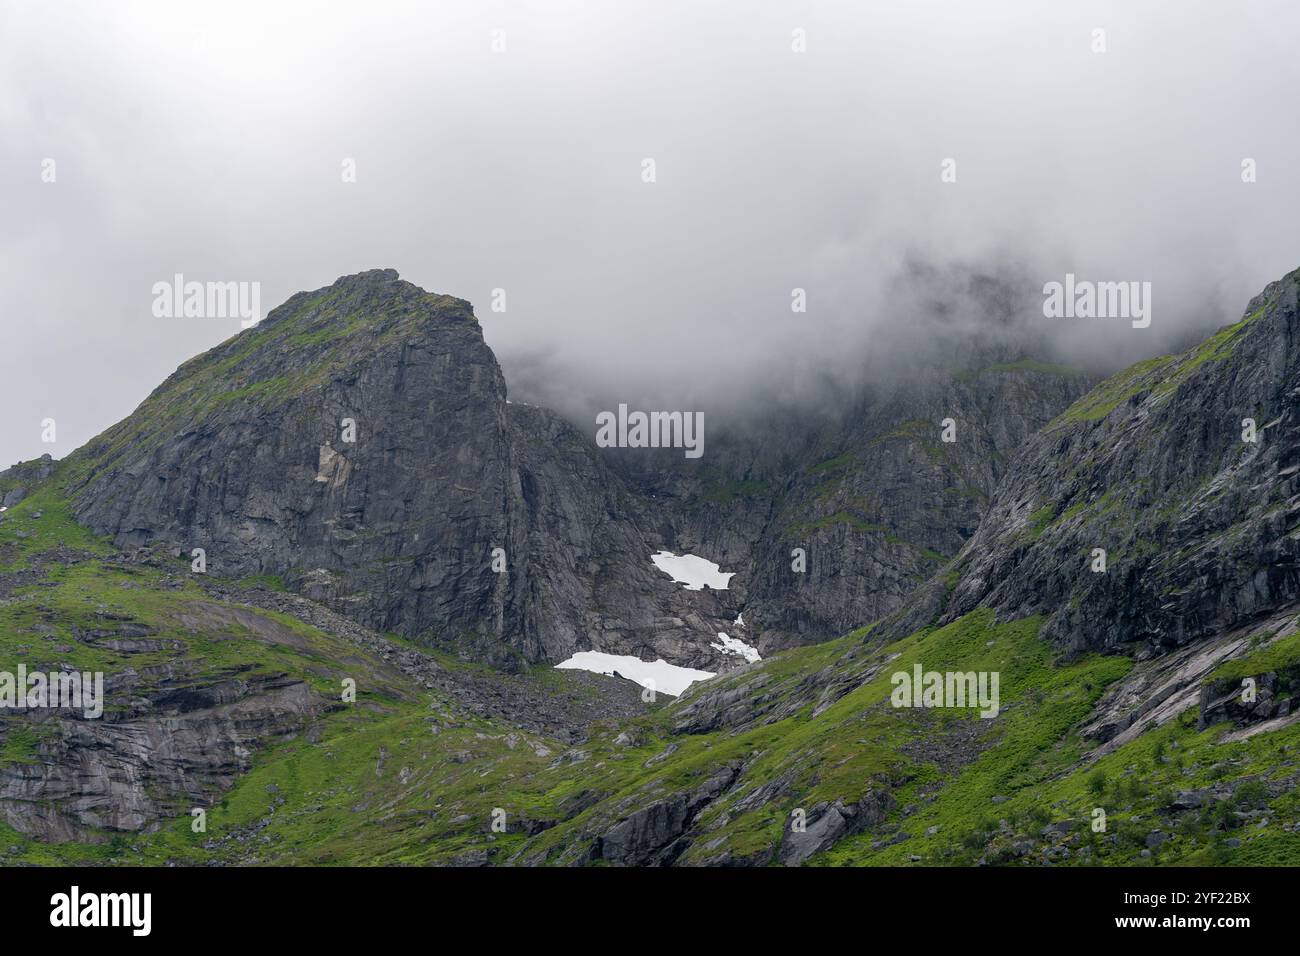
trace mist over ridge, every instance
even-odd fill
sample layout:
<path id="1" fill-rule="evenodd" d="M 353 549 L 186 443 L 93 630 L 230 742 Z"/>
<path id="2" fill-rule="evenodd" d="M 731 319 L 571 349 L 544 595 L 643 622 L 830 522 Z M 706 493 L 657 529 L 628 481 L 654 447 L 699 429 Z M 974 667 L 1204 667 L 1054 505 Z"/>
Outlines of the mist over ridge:
<path id="1" fill-rule="evenodd" d="M 667 406 L 751 404 L 754 392 L 788 404 L 821 405 L 828 381 L 851 388 L 871 353 L 886 369 L 921 349 L 932 303 L 946 301 L 952 323 L 988 320 L 964 301 L 973 274 L 1008 279 L 1028 329 L 1052 325 L 1040 314 L 1042 285 L 1070 273 L 1097 281 L 1151 281 L 1156 315 L 1148 330 L 1108 321 L 1055 322 L 1057 360 L 1107 371 L 1175 348 L 1236 317 L 1251 294 L 1300 262 L 1294 228 L 1300 131 L 1286 122 L 1300 69 L 1287 40 L 1297 12 L 1286 3 L 1099 3 L 1082 10 L 1024 2 L 963 6 L 770 5 L 744 10 L 687 4 L 490 9 L 463 1 L 429 7 L 281 4 L 273 11 L 240 2 L 211 7 L 140 3 L 114 16 L 92 4 L 71 4 L 54 41 L 36 7 L 14 7 L 0 39 L 0 197 L 10 214 L 0 226 L 0 323 L 13 362 L 0 380 L 0 461 L 64 455 L 127 414 L 178 365 L 238 332 L 239 323 L 151 316 L 151 286 L 180 272 L 197 280 L 259 282 L 265 307 L 368 267 L 391 266 L 422 288 L 471 300 L 519 401 L 547 401 L 577 420 L 621 397 Z M 57 442 L 41 442 L 41 420 L 59 421 Z M 807 313 L 791 313 L 793 289 L 806 290 Z M 507 311 L 490 311 L 495 289 L 508 293 Z M 57 181 L 42 181 L 44 159 L 57 163 Z M 1091 50 L 1096 28 L 1106 30 L 1106 52 Z M 1257 163 L 1256 181 L 1242 182 L 1244 159 Z M 655 160 L 655 181 L 642 181 L 644 160 Z M 791 50 L 796 28 L 807 38 L 804 53 Z"/>

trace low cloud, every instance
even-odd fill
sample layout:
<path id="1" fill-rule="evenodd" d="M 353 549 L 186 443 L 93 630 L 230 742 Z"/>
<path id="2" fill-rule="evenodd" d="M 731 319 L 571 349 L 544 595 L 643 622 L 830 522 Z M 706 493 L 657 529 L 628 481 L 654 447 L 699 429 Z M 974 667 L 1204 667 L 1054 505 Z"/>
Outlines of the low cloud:
<path id="1" fill-rule="evenodd" d="M 415 283 L 472 300 L 517 400 L 553 403 L 577 417 L 616 398 L 638 407 L 808 401 L 971 334 L 1042 346 L 1059 359 L 1103 370 L 1180 346 L 1238 315 L 1261 286 L 1300 264 L 1295 218 L 1300 131 L 1289 121 L 1300 69 L 1291 47 L 1300 12 L 1287 3 L 1152 2 L 1075 5 L 918 3 L 887 8 L 848 3 L 482 4 L 438 4 L 22 5 L 8 11 L 0 43 L 0 312 L 7 364 L 0 380 L 0 462 L 67 452 L 127 413 L 180 362 L 238 331 L 238 324 L 153 317 L 151 285 L 180 272 L 199 281 L 260 282 L 264 307 L 362 269 L 391 265 Z M 1152 282 L 1153 325 L 1044 319 L 1041 287 L 1069 272 L 1089 280 Z M 55 447 L 39 441 L 45 417 L 60 423 Z M 507 290 L 507 311 L 489 309 L 496 288 Z M 805 290 L 807 312 L 791 311 L 793 289 Z M 791 50 L 793 29 L 805 30 L 807 52 Z M 1244 159 L 1256 162 L 1256 182 L 1242 182 Z M 42 181 L 44 159 L 56 160 L 56 181 Z M 643 181 L 644 159 L 655 159 L 655 182 Z M 1095 29 L 1105 29 L 1106 52 L 1095 52 Z"/>

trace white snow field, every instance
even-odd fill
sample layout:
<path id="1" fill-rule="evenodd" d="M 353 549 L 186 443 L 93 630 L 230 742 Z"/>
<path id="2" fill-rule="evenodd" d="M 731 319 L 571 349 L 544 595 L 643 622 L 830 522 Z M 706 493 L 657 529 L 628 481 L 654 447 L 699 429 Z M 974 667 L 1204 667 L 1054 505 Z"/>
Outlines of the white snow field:
<path id="1" fill-rule="evenodd" d="M 721 572 L 719 565 L 704 558 L 691 554 L 676 555 L 669 551 L 660 551 L 650 557 L 657 568 L 670 576 L 675 581 L 684 585 L 687 590 L 700 590 L 704 587 L 725 591 L 734 572 Z"/>
<path id="2" fill-rule="evenodd" d="M 714 677 L 714 673 L 671 664 L 661 659 L 651 662 L 645 662 L 634 656 L 615 655 L 596 651 L 583 651 L 556 665 L 559 669 L 579 669 L 606 675 L 616 674 L 641 685 L 669 695 L 678 696 L 693 682 Z"/>

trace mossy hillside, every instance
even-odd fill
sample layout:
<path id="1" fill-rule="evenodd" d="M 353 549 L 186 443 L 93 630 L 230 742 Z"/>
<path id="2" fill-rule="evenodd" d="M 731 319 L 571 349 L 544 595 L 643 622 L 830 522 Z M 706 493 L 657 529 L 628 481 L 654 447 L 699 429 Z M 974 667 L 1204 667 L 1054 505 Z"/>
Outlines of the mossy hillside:
<path id="1" fill-rule="evenodd" d="M 980 720 L 964 712 L 898 710 L 889 705 L 890 675 L 919 661 L 926 669 L 1001 670 L 1002 706 L 1012 708 L 1000 720 L 975 723 L 974 729 L 1005 738 L 1009 716 L 1022 727 L 1001 745 L 1011 756 L 1004 762 L 1032 784 L 1033 732 L 1043 732 L 1045 714 L 1055 713 L 1051 734 L 1059 736 L 1070 721 L 1080 719 L 1107 683 L 1127 669 L 1126 660 L 1102 657 L 1055 669 L 1048 649 L 1036 640 L 1037 620 L 997 626 L 982 612 L 938 631 L 919 635 L 877 651 L 859 662 L 864 668 L 890 661 L 875 677 L 814 715 L 812 706 L 785 720 L 740 730 L 686 735 L 672 733 L 677 706 L 637 722 L 637 746 L 623 748 L 613 743 L 614 727 L 583 746 L 585 760 L 528 771 L 526 754 L 513 758 L 508 787 L 496 789 L 485 780 L 483 792 L 463 794 L 456 803 L 457 816 L 467 816 L 458 829 L 439 830 L 439 848 L 425 851 L 432 856 L 474 848 L 489 849 L 498 862 L 526 844 L 529 854 L 556 854 L 591 829 L 598 831 L 635 808 L 667 794 L 691 791 L 728 762 L 745 764 L 738 792 L 711 805 L 699 824 L 706 828 L 716 824 L 719 842 L 706 851 L 693 849 L 685 861 L 724 851 L 745 855 L 778 844 L 791 809 L 828 800 L 856 801 L 870 787 L 905 788 L 942 782 L 940 768 L 906 754 L 908 745 L 953 731 L 957 724 Z M 776 656 L 764 693 L 777 693 L 862 647 L 861 633 L 837 641 Z M 493 807 L 535 818 L 558 819 L 580 794 L 600 794 L 598 804 L 528 839 L 498 835 L 490 840 L 484 829 Z M 734 804 L 757 787 L 783 779 L 790 799 L 747 812 L 737 812 Z M 678 749 L 648 767 L 646 762 L 663 754 L 670 743 Z M 1030 692 L 1047 686 L 1041 703 Z M 731 679 L 740 684 L 754 678 L 747 674 Z M 1016 716 L 1018 700 L 1029 712 Z"/>
<path id="2" fill-rule="evenodd" d="M 266 789 L 271 778 L 282 780 L 291 791 L 302 792 L 307 781 L 298 776 L 299 768 L 291 761 L 297 746 L 305 744 L 302 736 L 263 751 L 254 770 L 240 779 L 235 789 L 227 794 L 212 794 L 204 812 L 208 813 L 207 833 L 193 833 L 190 814 L 179 815 L 153 833 L 98 833 L 99 841 L 48 843 L 33 841 L 0 822 L 0 845 L 18 847 L 5 861 L 45 865 L 109 863 L 127 865 L 160 865 L 171 863 L 198 865 L 235 858 L 233 853 L 222 853 L 221 837 L 234 838 L 241 827 L 254 827 L 260 818 L 271 810 L 274 792 Z M 318 742 L 307 746 L 326 748 L 320 751 L 322 769 L 331 765 L 336 752 L 328 749 L 336 737 L 345 737 L 357 728 L 384 726 L 416 706 L 386 703 L 382 706 L 356 706 L 328 714 L 315 725 Z M 267 762 L 276 769 L 269 777 L 261 767 Z M 261 781 L 260 796 L 253 782 Z M 332 834 L 321 832 L 328 839 Z"/>
<path id="3" fill-rule="evenodd" d="M 77 640 L 74 633 L 105 626 L 111 614 L 130 619 L 133 611 L 148 606 L 157 607 L 165 596 L 152 587 L 158 582 L 141 573 L 108 572 L 97 556 L 107 557 L 113 550 L 100 539 L 79 526 L 72 518 L 68 503 L 53 482 L 46 482 L 8 512 L 0 523 L 0 572 L 26 572 L 0 603 L 0 661 L 25 663 L 30 670 L 68 665 L 79 670 L 113 671 L 136 662 L 157 662 L 168 654 L 126 655 Z M 78 561 L 44 560 L 71 551 L 77 552 Z"/>
<path id="4" fill-rule="evenodd" d="M 857 514 L 845 510 L 841 510 L 825 516 L 796 523 L 789 527 L 788 534 L 795 536 L 805 535 L 834 528 L 838 526 L 845 526 L 853 531 L 861 533 L 885 533 L 889 530 L 883 525 L 869 521 Z"/>
<path id="5" fill-rule="evenodd" d="M 284 673 L 303 679 L 323 696 L 338 697 L 343 677 L 356 678 L 363 694 L 372 693 L 398 700 L 409 695 L 398 675 L 378 659 L 345 641 L 271 610 L 239 610 L 269 624 L 253 627 L 213 612 L 222 608 L 193 583 L 174 587 L 153 573 L 109 567 L 94 561 L 52 573 L 45 585 L 24 589 L 0 605 L 0 653 L 6 661 L 26 663 L 28 670 L 66 668 L 103 672 L 107 678 L 127 671 L 140 675 L 156 665 L 170 664 L 169 674 L 187 674 L 198 681 L 238 673 L 243 680 Z M 109 633 L 123 621 L 148 627 L 147 642 L 159 650 L 122 652 L 85 640 L 85 634 L 98 630 Z M 135 690 L 148 686 L 148 678 L 139 677 Z"/>
<path id="6" fill-rule="evenodd" d="M 1013 706 L 1027 688 L 1022 680 L 1033 679 L 1028 671 L 1010 669 L 1021 647 L 1037 633 L 1039 622 L 1032 619 L 998 627 L 987 614 L 977 613 L 933 632 L 923 632 L 879 650 L 871 659 L 877 668 L 873 677 L 814 717 L 810 713 L 793 719 L 776 748 L 745 773 L 759 786 L 766 779 L 782 778 L 790 781 L 790 796 L 783 804 L 736 815 L 730 800 L 709 809 L 715 820 L 727 816 L 725 847 L 732 845 L 734 827 L 738 852 L 765 839 L 779 845 L 794 809 L 837 799 L 851 805 L 869 789 L 886 789 L 900 799 L 919 787 L 941 783 L 943 771 L 912 749 L 917 745 L 956 734 L 965 737 L 969 731 L 973 747 L 987 746 L 1001 722 L 980 720 L 972 710 L 895 709 L 890 701 L 895 672 L 910 674 L 915 663 L 927 670 L 998 671 L 1001 677 L 1001 707 Z"/>
<path id="7" fill-rule="evenodd" d="M 756 499 L 766 497 L 772 493 L 772 486 L 768 481 L 746 479 L 717 484 L 709 487 L 700 495 L 707 503 L 714 504 L 729 505 L 739 500 Z"/>
<path id="8" fill-rule="evenodd" d="M 1300 744 L 1291 733 L 1270 742 L 1266 733 L 1239 743 L 1217 744 L 1226 727 L 1196 734 L 1194 713 L 1146 735 L 1091 767 L 1083 761 L 1087 747 L 1075 731 L 1107 686 L 1132 666 L 1126 658 L 1093 656 L 1060 666 L 1037 636 L 1036 619 L 995 626 L 987 614 L 979 612 L 936 632 L 922 633 L 872 653 L 870 663 L 888 662 L 875 677 L 814 716 L 811 708 L 784 720 L 739 731 L 689 735 L 670 734 L 676 706 L 640 723 L 640 746 L 620 749 L 604 734 L 591 741 L 585 762 L 546 768 L 531 785 L 510 791 L 506 798 L 536 815 L 557 811 L 580 794 L 602 793 L 602 802 L 525 842 L 529 851 L 557 854 L 581 833 L 600 829 L 663 795 L 692 790 L 728 761 L 744 763 L 739 789 L 711 805 L 698 823 L 713 839 L 697 842 L 682 862 L 702 862 L 721 853 L 764 856 L 783 839 L 791 810 L 829 800 L 855 801 L 871 786 L 892 789 L 899 804 L 893 822 L 906 827 L 913 839 L 876 851 L 879 832 L 845 840 L 816 863 L 906 863 L 917 854 L 927 863 L 972 863 L 981 853 L 990 820 L 1008 816 L 1029 827 L 1060 819 L 1089 820 L 1097 797 L 1092 780 L 1095 769 L 1121 782 L 1107 785 L 1115 843 L 1093 841 L 1098 862 L 1145 863 L 1139 826 L 1173 787 L 1192 788 L 1220 779 L 1225 765 L 1236 775 L 1267 769 L 1277 750 Z M 965 712 L 897 710 L 888 705 L 891 674 L 919 661 L 928 669 L 1001 670 L 1003 714 L 990 723 Z M 1297 847 L 1281 829 L 1252 835 L 1240 848 L 1229 847 L 1212 809 L 1183 828 L 1200 834 L 1160 850 L 1164 858 L 1286 859 Z M 919 743 L 953 734 L 964 722 L 976 722 L 985 746 L 957 776 L 911 752 Z M 770 663 L 777 695 L 792 677 L 838 663 L 862 642 L 857 634 L 836 642 L 776 656 Z M 759 786 L 782 779 L 789 796 L 759 809 L 738 813 L 736 803 Z M 644 762 L 662 753 L 671 741 L 678 749 L 648 769 Z M 1154 769 L 1131 785 L 1132 767 L 1149 765 Z M 1160 756 L 1172 742 L 1188 759 Z M 470 831 L 457 847 L 484 846 Z M 499 837 L 501 859 L 517 846 Z M 731 680 L 739 685 L 755 679 L 748 672 Z M 935 794 L 932 804 L 917 799 L 923 791 Z M 995 795 L 1008 798 L 1001 808 L 992 802 Z M 921 808 L 905 816 L 910 801 Z M 480 820 L 486 801 L 471 818 Z"/>
<path id="9" fill-rule="evenodd" d="M 23 724 L 14 726 L 6 732 L 0 745 L 0 765 L 11 763 L 24 764 L 35 764 L 39 762 L 38 748 L 42 740 L 48 736 L 47 728 L 34 724 Z"/>
<path id="10" fill-rule="evenodd" d="M 460 850 L 481 844 L 496 845 L 497 837 L 489 835 L 491 810 L 500 804 L 509 808 L 510 833 L 500 836 L 501 848 L 521 841 L 520 813 L 548 805 L 544 791 L 530 782 L 564 749 L 559 742 L 468 713 L 451 697 L 404 687 L 400 697 L 373 692 L 383 686 L 345 658 L 357 652 L 322 644 L 317 655 L 279 661 L 284 673 L 312 678 L 332 658 L 344 659 L 342 670 L 357 677 L 360 693 L 357 705 L 334 705 L 317 717 L 310 731 L 257 753 L 253 768 L 231 791 L 210 797 L 206 833 L 194 834 L 188 814 L 165 823 L 156 833 L 100 834 L 108 843 L 40 844 L 0 825 L 0 845 L 20 847 L 10 862 L 51 863 L 111 863 L 140 865 L 272 862 L 286 864 L 420 864 L 450 861 Z M 548 669 L 531 676 L 539 694 L 568 675 Z M 23 738 L 14 745 L 13 759 L 25 759 L 32 750 Z M 330 693 L 337 694 L 338 683 L 331 678 Z"/>
<path id="11" fill-rule="evenodd" d="M 1287 672 L 1300 667 L 1300 630 L 1265 643 L 1243 656 L 1226 661 L 1220 665 L 1205 679 L 1206 683 L 1222 681 L 1238 681 L 1246 677 L 1256 677 L 1263 674 Z"/>
<path id="12" fill-rule="evenodd" d="M 1122 676 L 1131 665 L 1126 659 L 1090 656 L 1062 666 L 1053 661 L 1052 650 L 1037 637 L 1041 621 L 1033 618 L 996 626 L 988 612 L 975 612 L 937 631 L 917 635 L 892 648 L 900 654 L 868 686 L 883 702 L 892 688 L 888 679 L 897 670 L 907 671 L 919 661 L 926 670 L 997 671 L 1000 675 L 1001 714 L 994 720 L 983 720 L 974 711 L 882 709 L 875 719 L 903 726 L 912 746 L 950 737 L 959 762 L 971 762 L 958 778 L 967 782 L 960 788 L 949 780 L 950 770 L 917 756 L 911 777 L 893 789 L 897 805 L 892 822 L 905 822 L 908 833 L 925 826 L 922 814 L 904 818 L 904 809 L 932 791 L 951 806 L 949 827 L 973 826 L 980 816 L 977 809 L 997 794 L 1032 789 L 1046 776 L 1079 756 L 1080 745 L 1069 737 L 1071 728 L 1087 715 L 1108 684 Z M 827 854 L 824 862 L 906 862 L 916 851 L 911 841 L 877 851 L 871 845 L 882 838 L 880 833 L 869 833 L 845 842 Z"/>
<path id="13" fill-rule="evenodd" d="M 50 479 L 31 491 L 26 498 L 0 516 L 0 572 L 20 570 L 28 565 L 31 556 L 63 548 L 107 556 L 112 550 L 109 545 L 76 523 L 59 484 Z"/>
<path id="14" fill-rule="evenodd" d="M 1153 731 L 1091 766 L 1075 730 L 1110 683 L 1130 668 L 1127 658 L 1095 656 L 1060 665 L 1037 636 L 1037 619 L 998 625 L 987 612 L 977 612 L 949 625 L 876 649 L 864 643 L 867 632 L 783 654 L 723 681 L 739 687 L 767 677 L 754 692 L 781 698 L 827 667 L 848 666 L 875 675 L 815 714 L 813 705 L 775 723 L 700 734 L 674 733 L 682 703 L 661 709 L 630 725 L 597 727 L 579 759 L 565 759 L 561 744 L 457 711 L 456 702 L 429 695 L 326 714 L 316 740 L 294 739 L 257 755 L 253 770 L 209 809 L 207 834 L 192 834 L 187 817 L 149 835 L 119 836 L 109 844 L 41 846 L 0 831 L 0 843 L 20 845 L 19 859 L 30 862 L 217 862 L 411 864 L 450 862 L 465 853 L 486 853 L 489 861 L 504 862 L 521 851 L 550 857 L 656 798 L 693 789 L 730 761 L 744 764 L 738 788 L 709 807 L 699 822 L 712 839 L 697 842 L 682 862 L 702 862 L 723 852 L 765 858 L 784 838 L 791 810 L 837 799 L 851 804 L 872 787 L 892 790 L 898 805 L 889 822 L 912 835 L 904 843 L 872 849 L 888 833 L 870 832 L 844 840 L 813 863 L 906 864 L 916 855 L 926 864 L 968 864 L 983 856 L 1011 863 L 997 821 L 1032 834 L 1052 820 L 1078 820 L 1080 837 L 1074 848 L 1090 845 L 1096 862 L 1239 861 L 1279 862 L 1298 857 L 1291 833 L 1265 828 L 1231 849 L 1222 809 L 1199 814 L 1151 858 L 1141 857 L 1147 826 L 1154 827 L 1168 791 L 1198 787 L 1231 776 L 1281 773 L 1276 756 L 1300 748 L 1298 733 L 1291 729 L 1219 745 L 1224 727 L 1196 733 L 1194 714 Z M 964 711 L 894 709 L 889 703 L 892 674 L 919 662 L 927 670 L 999 670 L 1002 713 L 990 722 Z M 926 742 L 964 739 L 971 748 L 956 771 L 932 762 Z M 785 796 L 743 812 L 735 804 L 759 786 L 783 780 Z M 1082 832 L 1097 805 L 1106 806 L 1114 842 Z M 1295 815 L 1294 796 L 1272 800 L 1276 813 Z M 495 808 L 506 811 L 507 832 L 490 832 Z M 630 728 L 635 744 L 620 747 L 613 737 Z M 18 740 L 13 759 L 31 754 L 31 741 Z M 594 796 L 597 803 L 576 815 L 568 808 Z"/>
<path id="15" fill-rule="evenodd" d="M 729 759 L 747 761 L 746 777 L 757 783 L 794 772 L 791 786 L 804 791 L 804 800 L 856 798 L 871 779 L 893 778 L 909 761 L 898 751 L 909 735 L 892 708 L 865 720 L 862 711 L 886 700 L 891 686 L 883 676 L 814 718 L 809 714 L 738 734 L 671 735 L 672 707 L 643 721 L 638 729 L 641 746 L 623 749 L 612 743 L 613 728 L 593 741 L 583 762 L 552 767 L 529 750 L 501 751 L 482 742 L 494 736 L 489 726 L 477 731 L 486 737 L 441 734 L 429 741 L 418 710 L 396 718 L 378 717 L 349 730 L 345 739 L 357 754 L 327 773 L 329 747 L 289 744 L 266 757 L 265 767 L 239 783 L 225 810 L 210 817 L 217 826 L 239 826 L 245 799 L 250 818 L 268 812 L 265 779 L 275 783 L 279 806 L 267 837 L 285 848 L 274 859 L 364 862 L 438 860 L 472 848 L 491 848 L 496 859 L 523 845 L 522 835 L 490 835 L 486 829 L 493 807 L 503 807 L 509 816 L 560 817 L 564 805 L 582 793 L 603 793 L 605 804 L 623 805 L 663 793 L 690 790 Z M 377 836 L 363 819 L 321 799 L 328 794 L 316 786 L 293 787 L 293 780 L 320 780 L 366 767 L 355 786 L 334 792 L 335 799 L 359 805 L 378 798 L 379 779 L 369 773 L 383 748 L 394 763 L 403 758 L 439 777 L 432 792 L 427 774 L 415 771 L 396 791 L 391 780 L 384 783 L 385 809 L 392 819 Z M 988 629 L 968 622 L 952 628 L 931 643 L 919 638 L 897 663 L 904 668 L 924 649 L 937 667 L 970 657 L 975 645 L 988 641 Z M 860 636 L 788 655 L 770 675 L 778 681 L 826 666 Z M 741 848 L 763 835 L 782 818 L 757 812 L 728 823 L 724 833 Z M 558 846 L 588 821 L 589 810 L 534 838 L 533 849 Z M 447 748 L 468 745 L 474 754 L 467 787 L 459 787 L 463 764 L 446 762 Z M 663 752 L 670 740 L 680 748 L 648 773 L 644 763 Z M 295 824 L 302 804 L 321 807 L 299 833 Z M 411 846 L 417 828 L 432 842 L 427 846 Z M 418 755 L 402 742 L 413 738 L 421 742 Z M 340 820 L 353 822 L 342 828 L 355 834 L 342 837 Z M 439 801 L 448 809 L 436 823 Z M 721 803 L 710 814 L 726 812 Z M 223 824 L 225 811 L 235 814 Z"/>
<path id="16" fill-rule="evenodd" d="M 1042 840 L 1042 829 L 1049 823 L 1067 823 L 1069 855 L 1055 856 L 1055 865 L 1141 865 L 1172 864 L 1293 865 L 1300 856 L 1300 835 L 1285 827 L 1300 816 L 1293 780 L 1300 765 L 1300 725 L 1236 740 L 1226 739 L 1233 728 L 1222 724 L 1198 733 L 1195 707 L 1162 727 L 1154 728 L 1105 757 L 1092 762 L 1069 722 L 1085 712 L 1075 701 L 1063 710 L 1054 702 L 1047 710 L 1022 715 L 1001 743 L 983 754 L 929 802 L 917 801 L 911 814 L 899 814 L 896 821 L 911 838 L 879 851 L 871 850 L 871 835 L 844 841 L 818 861 L 827 864 L 903 865 L 917 858 L 918 865 L 969 865 L 981 859 L 994 863 L 1017 862 L 1016 843 Z M 1234 784 L 1233 792 L 1194 811 L 1179 811 L 1171 805 L 1177 792 L 1208 789 L 1223 783 Z M 1172 841 L 1151 847 L 1146 839 L 1153 830 L 1175 835 Z M 1094 832 L 1092 825 L 1097 807 L 1106 813 L 1106 831 Z M 1236 814 L 1249 810 L 1260 812 L 1259 822 L 1246 822 Z M 1232 662 L 1232 667 L 1258 671 L 1258 662 Z M 1080 685 L 1091 693 L 1092 677 Z M 1270 797 L 1266 791 L 1280 788 L 1281 794 Z"/>
<path id="17" fill-rule="evenodd" d="M 1028 788 L 1001 788 L 996 778 L 999 768 L 992 752 L 965 770 L 956 781 L 904 822 L 912 839 L 875 854 L 859 840 L 847 841 L 826 855 L 825 863 L 898 864 L 919 856 L 919 865 L 969 865 L 980 859 L 993 863 L 1016 863 L 1015 843 L 1026 840 L 1042 842 L 1042 827 L 1053 822 L 1067 823 L 1069 855 L 1055 856 L 1055 865 L 1143 865 L 1176 864 L 1293 865 L 1300 856 L 1300 836 L 1282 827 L 1298 818 L 1294 787 L 1273 798 L 1248 792 L 1215 800 L 1200 810 L 1177 812 L 1170 806 L 1176 793 L 1252 777 L 1280 780 L 1294 775 L 1300 748 L 1300 731 L 1295 726 L 1234 742 L 1220 742 L 1230 728 L 1220 725 L 1198 734 L 1194 709 L 1164 727 L 1154 729 L 1097 762 L 1069 764 L 1079 745 L 1068 737 L 1061 751 L 1045 751 L 1043 769 L 1064 757 L 1061 768 Z M 1247 824 L 1235 815 L 1246 801 L 1267 807 L 1262 826 Z M 1174 834 L 1173 841 L 1149 848 L 1147 838 L 1152 831 Z M 1092 823 L 1096 808 L 1106 812 L 1106 832 L 1093 832 Z M 1005 802 L 993 804 L 992 796 L 1006 796 Z"/>
<path id="18" fill-rule="evenodd" d="M 454 702 L 436 699 L 377 712 L 355 709 L 328 717 L 318 741 L 292 740 L 265 754 L 258 764 L 209 814 L 208 834 L 202 839 L 190 833 L 189 821 L 180 821 L 160 839 L 144 840 L 143 855 L 157 858 L 177 853 L 195 859 L 247 859 L 251 850 L 262 863 L 327 865 L 337 863 L 389 865 L 446 862 L 473 843 L 508 844 L 519 837 L 519 808 L 538 798 L 519 783 L 547 765 L 533 745 L 545 746 L 541 739 L 508 741 L 511 731 L 481 720 L 454 715 Z M 491 811 L 503 802 L 509 806 L 507 821 L 516 833 L 491 837 Z M 237 838 L 246 830 L 255 829 L 258 837 L 250 849 Z M 482 797 L 490 792 L 498 801 L 487 806 Z"/>
<path id="19" fill-rule="evenodd" d="M 1047 426 L 1050 429 L 1068 423 L 1095 421 L 1103 419 L 1119 406 L 1132 398 L 1151 390 L 1161 379 L 1165 370 L 1175 359 L 1171 356 L 1159 356 L 1136 364 L 1104 381 L 1073 404 Z"/>
<path id="20" fill-rule="evenodd" d="M 547 806 L 546 794 L 535 781 L 562 747 L 555 741 L 468 714 L 452 699 L 433 692 L 411 700 L 377 699 L 331 710 L 318 719 L 310 736 L 301 735 L 258 753 L 253 767 L 228 793 L 215 795 L 207 809 L 207 832 L 194 834 L 189 816 L 181 816 L 151 834 L 116 834 L 110 848 L 92 844 L 38 844 L 0 826 L 0 843 L 18 845 L 22 862 L 77 863 L 104 861 L 136 865 L 235 863 L 404 865 L 447 862 L 464 850 L 484 845 L 503 850 L 521 842 L 520 815 Z M 509 833 L 491 834 L 491 813 L 498 805 L 508 810 Z"/>
<path id="21" fill-rule="evenodd" d="M 1047 426 L 1049 430 L 1076 423 L 1098 421 L 1106 417 L 1119 406 L 1135 398 L 1149 394 L 1162 397 L 1170 395 L 1206 363 L 1223 361 L 1231 356 L 1244 331 L 1264 315 L 1266 308 L 1260 308 L 1236 323 L 1220 330 L 1195 347 L 1178 355 L 1157 356 L 1135 364 L 1104 381 L 1073 404 Z"/>

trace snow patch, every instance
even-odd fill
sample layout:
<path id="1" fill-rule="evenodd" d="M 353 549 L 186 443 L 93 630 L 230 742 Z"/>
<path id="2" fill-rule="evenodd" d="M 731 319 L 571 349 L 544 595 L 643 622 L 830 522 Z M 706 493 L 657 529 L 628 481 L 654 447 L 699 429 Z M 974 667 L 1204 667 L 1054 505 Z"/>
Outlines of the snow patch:
<path id="1" fill-rule="evenodd" d="M 649 663 L 632 656 L 616 655 L 594 651 L 583 651 L 556 665 L 560 669 L 579 669 L 606 675 L 618 675 L 661 693 L 678 696 L 693 682 L 714 677 L 714 673 L 673 665 L 661 659 Z"/>
<path id="2" fill-rule="evenodd" d="M 732 654 L 742 657 L 748 662 L 756 662 L 762 659 L 757 649 L 736 638 L 731 637 L 722 631 L 717 633 L 720 643 L 710 643 L 712 648 L 726 654 Z"/>
<path id="3" fill-rule="evenodd" d="M 657 568 L 667 574 L 676 582 L 683 584 L 687 590 L 700 590 L 704 587 L 725 591 L 734 572 L 721 572 L 718 564 L 692 554 L 676 555 L 669 551 L 660 551 L 650 557 Z"/>

